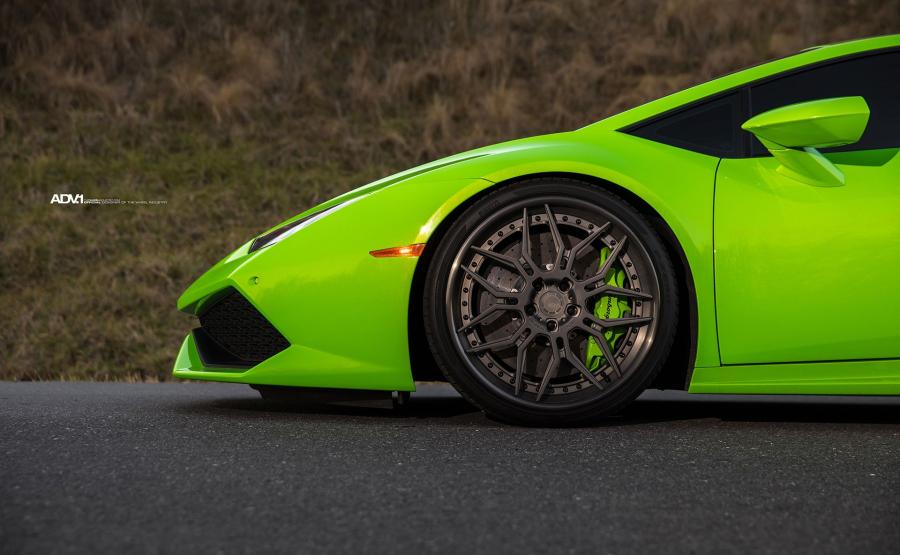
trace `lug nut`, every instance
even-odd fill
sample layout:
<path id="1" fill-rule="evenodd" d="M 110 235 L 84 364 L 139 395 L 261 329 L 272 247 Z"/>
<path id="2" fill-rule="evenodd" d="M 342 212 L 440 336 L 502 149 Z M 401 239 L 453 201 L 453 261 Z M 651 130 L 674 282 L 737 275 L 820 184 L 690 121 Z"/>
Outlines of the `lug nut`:
<path id="1" fill-rule="evenodd" d="M 555 331 L 558 327 L 558 323 L 554 320 L 549 320 L 546 325 L 547 325 L 547 329 L 552 332 Z"/>

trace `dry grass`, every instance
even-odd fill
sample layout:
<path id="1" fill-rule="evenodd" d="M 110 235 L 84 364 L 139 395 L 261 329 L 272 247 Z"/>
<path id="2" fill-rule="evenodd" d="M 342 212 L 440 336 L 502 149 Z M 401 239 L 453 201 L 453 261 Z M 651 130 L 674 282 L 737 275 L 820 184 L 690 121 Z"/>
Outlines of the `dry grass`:
<path id="1" fill-rule="evenodd" d="M 0 240 L 1 377 L 9 379 L 166 379 L 178 341 L 192 323 L 173 309 L 178 293 L 203 269 L 256 232 L 316 202 L 377 177 L 452 152 L 513 137 L 572 128 L 707 78 L 811 45 L 899 31 L 900 1 L 627 1 L 346 1 L 292 3 L 273 0 L 103 1 L 97 2 L 13 0 L 0 6 Z M 49 206 L 53 192 L 83 192 L 86 196 L 167 200 L 166 206 Z"/>

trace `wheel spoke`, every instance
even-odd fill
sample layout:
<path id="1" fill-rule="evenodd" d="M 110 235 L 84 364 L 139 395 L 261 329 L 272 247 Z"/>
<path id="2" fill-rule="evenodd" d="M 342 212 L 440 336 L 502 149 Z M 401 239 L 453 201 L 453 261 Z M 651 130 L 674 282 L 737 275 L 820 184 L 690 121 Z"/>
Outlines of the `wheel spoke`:
<path id="1" fill-rule="evenodd" d="M 497 298 L 517 298 L 518 293 L 503 290 L 497 287 L 475 272 L 471 271 L 467 266 L 459 266 L 463 271 L 469 275 L 472 279 L 478 283 L 492 295 Z"/>
<path id="2" fill-rule="evenodd" d="M 609 228 L 610 224 L 609 221 L 593 231 L 584 239 L 577 244 L 571 249 L 567 251 L 567 257 L 566 270 L 570 270 L 579 252 L 592 243 L 604 232 Z"/>
<path id="3" fill-rule="evenodd" d="M 618 377 L 622 376 L 621 370 L 612 350 L 607 341 L 601 336 L 597 341 L 605 358 L 607 363 L 616 375 Z"/>
<path id="4" fill-rule="evenodd" d="M 513 258 L 509 256 L 500 254 L 489 250 L 474 246 L 472 246 L 471 249 L 482 255 L 497 261 L 505 265 L 510 268 L 515 270 L 523 276 L 527 278 L 527 274 L 521 264 Z"/>
<path id="5" fill-rule="evenodd" d="M 638 291 L 630 289 L 607 285 L 603 285 L 588 292 L 590 298 L 591 297 L 602 295 L 606 295 L 631 298 L 645 300 L 651 300 L 653 299 L 652 295 Z"/>
<path id="6" fill-rule="evenodd" d="M 497 304 L 492 304 L 474 318 L 468 321 L 461 327 L 457 331 L 457 333 L 461 333 L 467 329 L 482 323 L 489 318 L 496 314 L 498 314 L 503 311 L 520 311 L 515 305 Z"/>
<path id="7" fill-rule="evenodd" d="M 517 355 L 515 377 L 515 395 L 519 397 L 524 379 L 524 374 L 527 351 L 528 348 L 537 336 L 536 334 L 531 334 L 518 346 Z"/>
<path id="8" fill-rule="evenodd" d="M 569 339 L 566 336 L 564 339 L 566 359 L 591 383 L 602 391 L 606 388 L 586 366 L 576 352 L 571 346 Z"/>
<path id="9" fill-rule="evenodd" d="M 538 390 L 537 394 L 536 401 L 540 401 L 544 394 L 549 382 L 558 372 L 560 364 L 560 358 L 557 345 L 556 346 L 551 339 L 551 358 L 548 362 L 547 368 Z"/>
<path id="10" fill-rule="evenodd" d="M 609 270 L 624 248 L 627 240 L 627 236 L 623 236 L 621 240 L 619 240 L 601 267 L 595 275 L 581 283 L 582 287 L 587 287 L 600 281 L 604 280 Z"/>
<path id="11" fill-rule="evenodd" d="M 585 314 L 584 318 L 594 324 L 604 329 L 615 327 L 628 326 L 635 326 L 644 325 L 652 321 L 652 317 L 627 317 L 619 318 L 601 319 L 589 314 Z"/>
<path id="12" fill-rule="evenodd" d="M 556 249 L 556 257 L 553 264 L 554 269 L 559 267 L 565 252 L 565 246 L 557 224 L 555 216 L 548 203 L 544 205 L 546 212 L 551 235 Z"/>
<path id="13" fill-rule="evenodd" d="M 607 363 L 617 376 L 617 377 L 621 377 L 621 371 L 617 361 L 615 359 L 611 349 L 602 331 L 597 330 L 590 326 L 585 326 L 583 325 L 579 327 L 595 339 L 599 346 Z"/>
<path id="14" fill-rule="evenodd" d="M 521 233 L 522 233 L 521 248 L 521 257 L 530 268 L 534 269 L 538 268 L 531 256 L 530 225 L 530 219 L 527 208 L 523 208 L 523 221 Z"/>
<path id="15" fill-rule="evenodd" d="M 514 332 L 505 338 L 475 345 L 467 348 L 468 352 L 475 353 L 481 352 L 487 350 L 493 350 L 504 349 L 513 346 L 522 334 L 528 329 L 526 324 L 524 323 Z"/>

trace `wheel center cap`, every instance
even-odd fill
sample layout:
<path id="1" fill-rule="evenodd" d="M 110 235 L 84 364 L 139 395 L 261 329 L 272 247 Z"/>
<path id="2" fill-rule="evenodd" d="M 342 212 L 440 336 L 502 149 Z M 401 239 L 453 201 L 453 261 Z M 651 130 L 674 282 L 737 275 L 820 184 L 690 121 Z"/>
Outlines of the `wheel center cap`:
<path id="1" fill-rule="evenodd" d="M 562 316 L 567 303 L 567 297 L 563 292 L 551 289 L 540 293 L 537 299 L 536 305 L 538 310 L 542 317 L 547 318 L 556 318 Z"/>

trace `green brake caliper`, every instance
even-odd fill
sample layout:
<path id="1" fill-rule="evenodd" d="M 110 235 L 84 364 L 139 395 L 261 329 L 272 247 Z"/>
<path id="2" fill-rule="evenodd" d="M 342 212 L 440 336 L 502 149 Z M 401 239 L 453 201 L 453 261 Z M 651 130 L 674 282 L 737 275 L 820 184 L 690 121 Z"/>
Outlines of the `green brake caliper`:
<path id="1" fill-rule="evenodd" d="M 631 310 L 628 302 L 612 296 L 602 296 L 596 302 L 593 315 L 602 320 L 622 317 Z M 594 337 L 589 337 L 586 355 L 586 366 L 592 371 L 599 370 L 606 362 L 599 344 Z M 623 287 L 625 275 L 623 270 L 615 268 L 610 268 L 605 277 L 605 284 L 617 287 Z M 608 330 L 603 334 L 612 351 L 614 351 L 616 344 L 625 332 L 618 330 Z M 611 251 L 605 246 L 600 252 L 599 266 L 602 267 Z"/>

